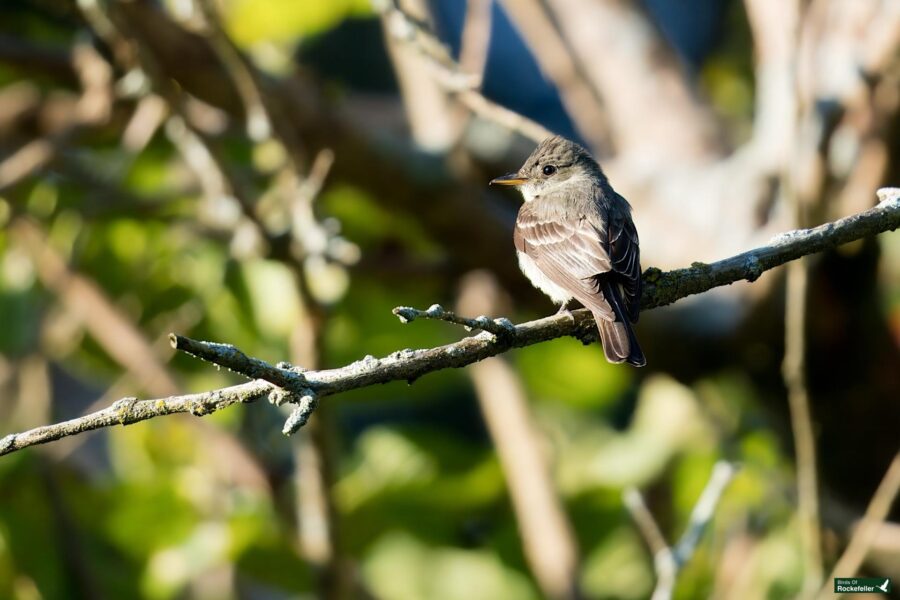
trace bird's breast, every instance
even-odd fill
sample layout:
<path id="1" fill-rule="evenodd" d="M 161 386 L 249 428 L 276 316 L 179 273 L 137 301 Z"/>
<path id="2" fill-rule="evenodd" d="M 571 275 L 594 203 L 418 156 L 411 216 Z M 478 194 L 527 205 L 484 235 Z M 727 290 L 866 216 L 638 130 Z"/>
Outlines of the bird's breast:
<path id="1" fill-rule="evenodd" d="M 520 268 L 525 276 L 530 280 L 533 285 L 549 297 L 554 302 L 558 304 L 564 304 L 573 298 L 572 294 L 548 278 L 540 269 L 534 260 L 524 252 L 518 251 L 517 253 Z"/>

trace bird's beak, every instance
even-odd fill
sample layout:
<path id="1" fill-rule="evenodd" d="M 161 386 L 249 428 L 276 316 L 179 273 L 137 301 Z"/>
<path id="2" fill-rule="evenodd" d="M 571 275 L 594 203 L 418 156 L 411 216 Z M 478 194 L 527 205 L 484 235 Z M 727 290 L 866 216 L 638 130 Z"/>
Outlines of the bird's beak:
<path id="1" fill-rule="evenodd" d="M 519 175 L 518 173 L 511 173 L 506 175 L 496 178 L 490 181 L 490 185 L 498 185 L 513 186 L 525 184 L 527 180 Z"/>

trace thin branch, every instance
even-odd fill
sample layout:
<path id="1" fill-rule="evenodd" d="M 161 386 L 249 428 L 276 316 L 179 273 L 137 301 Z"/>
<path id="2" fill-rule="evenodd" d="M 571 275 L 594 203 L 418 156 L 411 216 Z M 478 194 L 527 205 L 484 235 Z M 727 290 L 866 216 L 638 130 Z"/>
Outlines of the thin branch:
<path id="1" fill-rule="evenodd" d="M 112 68 L 95 49 L 86 44 L 77 44 L 71 53 L 72 65 L 78 75 L 82 88 L 82 92 L 68 123 L 59 131 L 54 134 L 32 140 L 0 162 L 0 190 L 4 190 L 37 173 L 54 160 L 71 140 L 88 129 L 100 126 L 108 122 L 112 112 L 114 97 L 112 86 Z"/>
<path id="2" fill-rule="evenodd" d="M 288 246 L 269 227 L 252 196 L 231 173 L 224 159 L 215 153 L 215 146 L 198 136 L 239 202 L 245 217 L 256 225 L 273 255 L 279 255 L 294 273 L 303 310 L 296 334 L 306 340 L 301 349 L 293 343 L 292 358 L 310 368 L 319 368 L 321 333 L 325 313 L 308 282 L 304 267 L 311 258 L 326 258 L 351 263 L 359 250 L 315 219 L 313 203 L 323 186 L 334 161 L 334 153 L 328 149 L 320 150 L 306 176 L 301 178 L 301 166 L 305 163 L 306 153 L 281 104 L 269 96 L 265 80 L 224 31 L 215 3 L 210 0 L 195 0 L 205 22 L 204 33 L 223 66 L 225 75 L 233 82 L 244 106 L 247 134 L 255 142 L 271 141 L 284 149 L 286 159 L 271 184 L 272 189 L 280 188 L 291 217 L 289 232 L 295 243 Z M 348 564 L 338 536 L 337 512 L 330 492 L 334 482 L 333 450 L 330 446 L 326 415 L 323 410 L 304 435 L 294 440 L 295 479 L 299 542 L 303 554 L 316 570 L 320 597 L 330 600 L 349 597 L 352 578 L 346 572 Z M 187 345 L 200 352 L 225 353 L 231 360 L 229 367 L 250 377 L 260 377 L 280 386 L 270 397 L 274 404 L 295 403 L 284 425 L 282 432 L 289 436 L 306 425 L 318 405 L 318 397 L 305 387 L 298 372 L 252 359 L 232 347 L 211 345 L 173 337 L 173 345 Z"/>
<path id="3" fill-rule="evenodd" d="M 787 276 L 785 322 L 785 351 L 783 363 L 783 374 L 787 391 L 791 425 L 794 439 L 799 525 L 805 566 L 804 587 L 803 597 L 810 597 L 821 585 L 823 576 L 820 531 L 816 448 L 808 390 L 806 382 L 806 318 L 808 275 L 807 261 L 805 257 L 788 264 Z"/>
<path id="4" fill-rule="evenodd" d="M 306 381 L 299 369 L 292 368 L 286 363 L 281 363 L 277 366 L 273 366 L 259 359 L 248 356 L 232 345 L 194 340 L 172 333 L 169 338 L 172 347 L 211 363 L 221 366 L 252 379 L 261 379 L 273 385 L 270 395 L 270 402 L 279 406 L 288 402 L 296 404 L 285 423 L 282 432 L 289 436 L 304 426 L 319 403 L 315 392 L 306 385 Z"/>
<path id="5" fill-rule="evenodd" d="M 492 319 L 483 315 L 473 318 L 461 317 L 450 311 L 446 310 L 438 304 L 434 304 L 424 311 L 410 307 L 397 307 L 392 310 L 393 314 L 399 318 L 402 323 L 409 323 L 419 318 L 426 319 L 441 320 L 462 326 L 468 331 L 478 329 L 501 337 L 515 333 L 515 325 L 507 318 Z"/>
<path id="6" fill-rule="evenodd" d="M 675 270 L 665 273 L 650 268 L 644 274 L 644 287 L 642 301 L 642 310 L 670 304 L 687 296 L 704 292 L 714 287 L 730 284 L 740 280 L 755 281 L 763 272 L 804 256 L 812 254 L 859 239 L 894 229 L 900 226 L 900 188 L 884 188 L 877 193 L 881 202 L 871 209 L 814 228 L 793 230 L 776 236 L 766 245 L 711 264 L 695 263 L 689 268 Z"/>
<path id="7" fill-rule="evenodd" d="M 394 0 L 398 4 L 402 1 L 404 13 L 400 14 L 399 7 L 385 13 L 382 19 L 386 45 L 400 93 L 400 97 L 412 139 L 417 147 L 433 153 L 445 153 L 456 144 L 462 131 L 458 110 L 450 100 L 445 90 L 474 88 L 480 84 L 480 79 L 472 75 L 464 74 L 451 58 L 448 50 L 432 35 L 424 33 L 431 30 L 429 8 L 424 0 Z"/>
<path id="8" fill-rule="evenodd" d="M 299 186 L 296 200 L 311 204 L 320 193 L 324 185 L 335 159 L 334 152 L 329 149 L 322 149 L 316 156 L 310 168 L 308 173 Z"/>
<path id="9" fill-rule="evenodd" d="M 461 37 L 459 56 L 458 62 L 461 70 L 478 76 L 482 82 L 488 55 L 491 35 L 493 2 L 489 0 L 467 0 L 465 16 Z"/>
<path id="10" fill-rule="evenodd" d="M 253 72 L 239 51 L 223 30 L 218 12 L 212 1 L 201 0 L 193 4 L 200 10 L 205 22 L 207 35 L 211 46 L 221 61 L 225 70 L 231 78 L 239 95 L 240 95 L 246 111 L 246 131 L 251 140 L 258 142 L 268 139 L 272 136 L 273 125 L 263 101 L 263 95 L 256 83 Z"/>
<path id="11" fill-rule="evenodd" d="M 223 367 L 252 379 L 262 379 L 287 390 L 300 392 L 305 390 L 306 386 L 305 379 L 302 374 L 280 366 L 273 367 L 264 361 L 248 356 L 232 345 L 202 341 L 198 341 L 175 334 L 170 334 L 169 340 L 173 348 L 180 350 L 195 357 Z"/>
<path id="12" fill-rule="evenodd" d="M 715 123 L 710 111 L 698 99 L 672 51 L 642 11 L 640 3 L 615 0 L 544 0 L 575 58 L 602 99 L 614 146 L 626 160 L 635 159 L 646 165 L 668 166 L 674 164 L 702 163 L 710 157 L 720 155 Z M 658 106 L 666 106 L 666 111 L 658 110 Z"/>
<path id="13" fill-rule="evenodd" d="M 770 2 L 766 0 L 743 0 L 754 43 L 756 89 L 753 143 L 757 151 L 756 164 L 768 173 L 776 172 L 791 155 L 792 140 L 796 132 L 797 108 L 796 71 L 796 42 L 798 35 L 800 15 L 800 0 L 786 0 L 778 2 Z"/>
<path id="14" fill-rule="evenodd" d="M 376 4 L 376 8 L 381 11 L 386 23 L 386 31 L 394 40 L 408 45 L 422 56 L 436 82 L 447 92 L 453 94 L 464 105 L 475 114 L 534 141 L 539 142 L 553 134 L 538 123 L 487 99 L 475 89 L 480 83 L 480 76 L 463 72 L 458 64 L 453 61 L 444 45 L 420 23 L 402 11 L 391 0 L 382 0 Z"/>
<path id="15" fill-rule="evenodd" d="M 671 550 L 660 528 L 645 502 L 643 495 L 636 487 L 628 487 L 623 492 L 623 502 L 654 558 L 655 562 L 661 562 L 657 557 L 667 553 L 671 554 Z M 670 558 L 665 558 L 664 562 L 671 562 Z"/>
<path id="16" fill-rule="evenodd" d="M 556 87 L 568 114 L 578 131 L 594 150 L 608 149 L 610 142 L 607 121 L 608 116 L 597 91 L 591 84 L 549 12 L 545 2 L 537 0 L 502 0 L 501 4 L 530 49 L 541 70 Z"/>
<path id="17" fill-rule="evenodd" d="M 872 497 L 862 520 L 856 527 L 851 539 L 844 552 L 834 566 L 830 575 L 818 594 L 818 599 L 831 598 L 835 596 L 830 582 L 837 577 L 854 577 L 865 559 L 881 526 L 884 522 L 895 500 L 900 492 L 900 452 L 894 457 L 880 484 Z"/>
<path id="18" fill-rule="evenodd" d="M 266 381 L 254 381 L 239 385 L 207 392 L 159 399 L 141 400 L 131 397 L 121 399 L 105 409 L 63 422 L 36 428 L 20 433 L 8 435 L 0 440 L 0 456 L 31 446 L 46 443 L 84 432 L 117 425 L 128 425 L 152 418 L 179 413 L 190 413 L 196 416 L 204 416 L 235 404 L 254 402 L 268 396 L 275 388 Z"/>
<path id="19" fill-rule="evenodd" d="M 518 372 L 503 357 L 494 357 L 475 364 L 466 372 L 471 377 L 484 421 L 494 445 L 504 474 L 526 560 L 544 597 L 555 600 L 575 600 L 583 597 L 579 584 L 579 554 L 577 541 L 561 500 L 554 485 L 551 462 L 545 451 L 546 440 L 530 408 L 526 391 Z M 467 312 L 495 312 L 503 310 L 502 291 L 491 273 L 481 271 L 467 274 L 462 280 L 458 307 Z"/>
<path id="20" fill-rule="evenodd" d="M 655 520 L 646 505 L 640 492 L 634 488 L 627 489 L 623 495 L 624 503 L 641 532 L 653 554 L 657 583 L 652 596 L 652 600 L 666 600 L 672 597 L 678 573 L 693 555 L 704 532 L 711 521 L 724 491 L 736 473 L 736 467 L 727 461 L 718 461 L 714 467 L 705 488 L 694 506 L 687 526 L 677 544 L 673 548 L 668 545 Z"/>
<path id="21" fill-rule="evenodd" d="M 65 258 L 58 253 L 49 242 L 46 234 L 37 223 L 25 218 L 15 220 L 10 230 L 14 238 L 31 257 L 37 268 L 37 274 L 44 287 L 56 295 L 61 305 L 82 324 L 94 339 L 113 360 L 135 376 L 137 383 L 145 393 L 162 396 L 175 394 L 178 390 L 177 384 L 158 354 L 140 329 L 93 280 L 69 268 L 66 264 Z"/>
<path id="22" fill-rule="evenodd" d="M 334 258 L 332 254 L 355 256 L 350 244 L 329 230 L 315 218 L 313 203 L 323 186 L 334 161 L 334 153 L 326 149 L 319 151 L 306 177 L 301 177 L 301 166 L 305 161 L 305 149 L 293 132 L 281 106 L 268 97 L 263 78 L 224 31 L 215 3 L 210 0 L 199 0 L 195 2 L 204 16 L 206 36 L 241 98 L 245 111 L 247 134 L 255 142 L 272 140 L 285 150 L 286 160 L 271 187 L 282 186 L 290 216 L 290 234 L 295 242 L 286 252 L 277 250 L 280 244 L 272 230 L 268 228 L 250 194 L 238 188 L 239 182 L 231 174 L 224 161 L 213 156 L 215 164 L 227 179 L 246 217 L 257 226 L 273 254 L 281 253 L 294 272 L 303 309 L 303 319 L 296 332 L 308 341 L 299 356 L 291 356 L 311 368 L 318 368 L 324 313 L 307 282 L 303 266 L 310 257 Z M 320 413 L 317 422 L 311 423 L 306 436 L 294 440 L 293 448 L 296 465 L 296 496 L 300 545 L 304 555 L 316 569 L 320 596 L 329 600 L 350 597 L 344 554 L 337 532 L 337 515 L 330 493 L 334 480 L 333 453 L 328 444 L 329 433 L 324 414 Z M 195 352 L 223 353 L 233 360 L 227 366 L 250 377 L 261 377 L 280 387 L 272 392 L 270 399 L 276 404 L 290 402 L 295 404 L 284 425 L 282 432 L 289 436 L 306 425 L 318 405 L 318 397 L 304 386 L 299 372 L 251 359 L 233 347 L 212 345 L 174 337 L 172 345 L 192 347 Z M 215 147 L 206 142 L 211 152 Z"/>
<path id="23" fill-rule="evenodd" d="M 489 100 L 480 93 L 473 90 L 466 90 L 456 94 L 457 99 L 477 116 L 497 124 L 509 130 L 517 133 L 538 143 L 554 134 L 542 125 L 518 113 Z"/>
<path id="24" fill-rule="evenodd" d="M 481 75 L 464 72 L 451 56 L 449 50 L 429 29 L 427 25 L 401 9 L 394 0 L 380 0 L 372 4 L 385 19 L 386 30 L 392 39 L 404 43 L 428 60 L 427 65 L 440 85 L 450 91 L 459 91 L 467 89 L 474 89 L 480 85 Z"/>
<path id="25" fill-rule="evenodd" d="M 781 123 L 774 126 L 785 131 L 781 139 L 786 160 L 779 160 L 782 195 L 797 227 L 807 225 L 817 202 L 821 202 L 826 181 L 826 145 L 831 127 L 826 127 L 824 112 L 815 104 L 816 92 L 811 70 L 813 49 L 811 33 L 816 27 L 815 9 L 794 0 L 782 6 L 783 18 L 779 20 L 785 46 L 782 68 L 788 68 L 790 98 Z M 799 598 L 811 598 L 822 584 L 823 576 L 816 446 L 806 373 L 807 365 L 806 325 L 808 301 L 809 264 L 805 257 L 787 266 L 785 301 L 785 342 L 782 372 L 786 390 L 794 445 L 797 497 L 797 519 L 803 564 L 802 583 Z M 771 137 L 779 138 L 773 129 Z M 778 154 L 777 149 L 767 154 Z"/>
<path id="26" fill-rule="evenodd" d="M 589 312 L 583 309 L 567 315 L 560 314 L 516 325 L 503 335 L 484 332 L 447 345 L 417 350 L 403 349 L 381 359 L 370 356 L 340 368 L 308 371 L 283 366 L 273 367 L 261 361 L 247 357 L 231 346 L 194 341 L 174 335 L 176 346 L 189 349 L 196 355 L 249 376 L 269 378 L 289 387 L 277 388 L 268 383 L 244 384 L 253 387 L 253 400 L 278 389 L 272 402 L 299 402 L 307 396 L 318 398 L 368 386 L 400 380 L 412 381 L 434 371 L 465 366 L 514 348 L 523 347 L 566 336 L 572 336 L 585 341 L 596 338 L 596 326 Z M 796 230 L 778 236 L 767 245 L 711 264 L 696 263 L 691 267 L 663 273 L 657 269 L 648 269 L 644 275 L 643 310 L 670 304 L 681 298 L 742 280 L 754 281 L 765 271 L 800 257 L 900 227 L 900 187 L 879 191 L 880 203 L 867 211 L 811 229 Z M 122 422 L 118 411 L 105 410 L 71 421 L 62 431 L 51 426 L 9 436 L 0 441 L 0 455 L 65 436 Z M 205 409 L 204 397 L 224 394 L 226 389 L 192 396 L 141 402 L 141 418 L 131 420 L 134 410 L 126 411 L 125 423 L 173 412 L 189 412 L 188 401 Z M 235 397 L 232 390 L 230 403 L 250 401 Z M 156 407 L 156 415 L 145 406 Z M 175 408 L 167 409 L 170 402 L 175 402 Z M 228 390 L 247 389 L 240 386 Z"/>
<path id="27" fill-rule="evenodd" d="M 709 523 L 718 504 L 723 492 L 734 476 L 737 470 L 735 466 L 725 461 L 720 461 L 714 467 L 709 480 L 699 499 L 696 503 L 690 517 L 688 525 L 674 549 L 674 557 L 679 568 L 683 566 L 694 552 L 706 527 Z"/>

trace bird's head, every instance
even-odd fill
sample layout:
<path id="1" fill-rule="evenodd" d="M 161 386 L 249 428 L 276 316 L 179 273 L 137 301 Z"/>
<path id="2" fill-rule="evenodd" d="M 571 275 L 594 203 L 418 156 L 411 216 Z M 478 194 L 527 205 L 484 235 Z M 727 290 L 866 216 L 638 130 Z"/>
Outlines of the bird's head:
<path id="1" fill-rule="evenodd" d="M 560 136 L 554 136 L 541 142 L 518 171 L 492 180 L 490 184 L 515 186 L 520 189 L 526 202 L 534 199 L 552 190 L 564 189 L 569 186 L 581 184 L 587 179 L 595 177 L 604 177 L 598 165 L 586 150 L 581 146 Z"/>

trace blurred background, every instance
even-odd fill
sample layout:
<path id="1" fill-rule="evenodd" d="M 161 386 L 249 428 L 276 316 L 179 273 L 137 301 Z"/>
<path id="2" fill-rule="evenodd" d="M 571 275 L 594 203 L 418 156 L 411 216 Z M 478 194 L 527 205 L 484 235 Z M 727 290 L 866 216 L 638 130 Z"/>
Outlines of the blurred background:
<path id="1" fill-rule="evenodd" d="M 519 195 L 487 188 L 489 179 L 515 169 L 549 131 L 589 146 L 634 210 L 645 267 L 673 268 L 725 258 L 791 229 L 828 222 L 876 204 L 875 189 L 900 181 L 900 3 L 895 0 L 465 0 L 3 0 L 0 17 L 0 435 L 99 411 L 121 397 L 153 398 L 221 388 L 241 378 L 171 351 L 168 332 L 236 345 L 250 355 L 314 369 L 454 341 L 467 333 L 444 322 L 399 323 L 390 309 L 439 303 L 465 314 L 530 320 L 556 311 L 518 272 L 511 236 Z M 831 570 L 842 555 L 841 575 L 900 576 L 900 513 L 887 514 L 900 482 L 900 235 L 889 232 L 642 315 L 637 331 L 649 361 L 644 370 L 606 364 L 601 349 L 566 338 L 529 347 L 462 369 L 328 397 L 299 435 L 282 436 L 283 411 L 264 403 L 233 407 L 203 418 L 181 415 L 80 435 L 0 458 L 0 598 L 398 599 L 647 598 L 657 584 L 653 538 L 645 539 L 631 514 L 642 506 L 674 546 L 719 460 L 739 469 L 706 518 L 709 527 L 674 580 L 676 598 L 793 598 L 831 595 Z"/>

